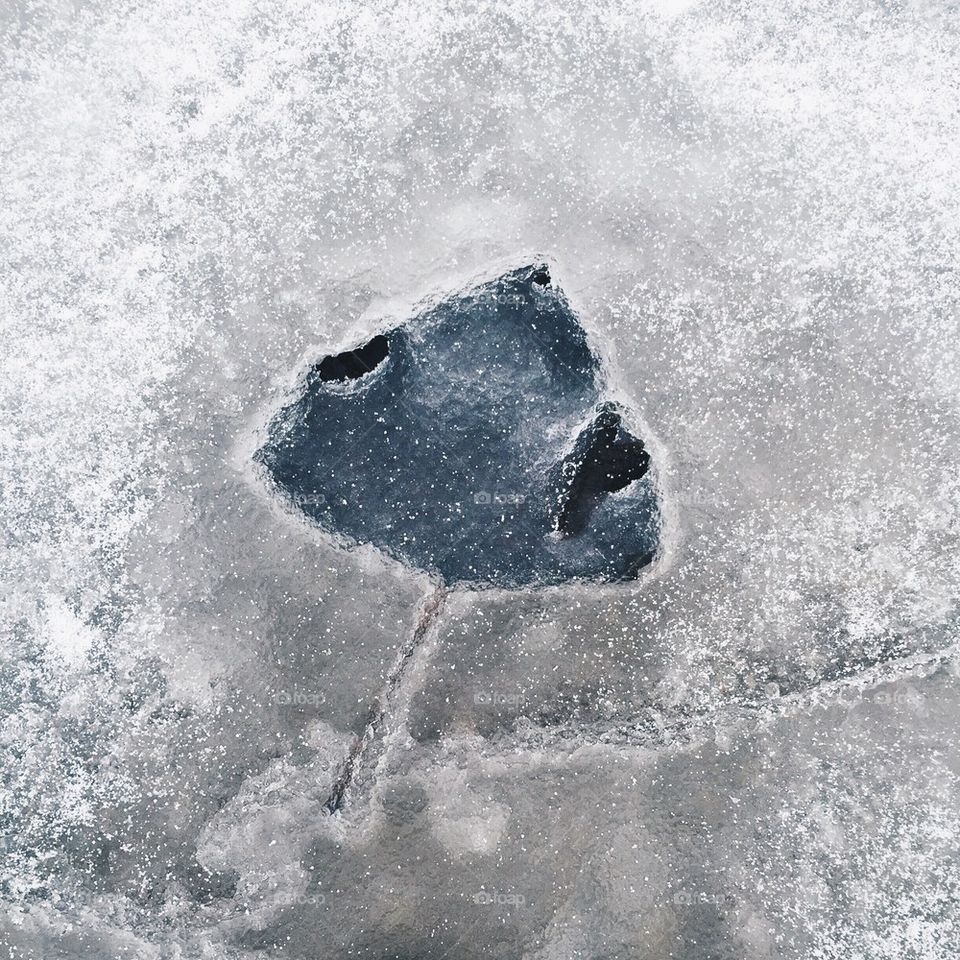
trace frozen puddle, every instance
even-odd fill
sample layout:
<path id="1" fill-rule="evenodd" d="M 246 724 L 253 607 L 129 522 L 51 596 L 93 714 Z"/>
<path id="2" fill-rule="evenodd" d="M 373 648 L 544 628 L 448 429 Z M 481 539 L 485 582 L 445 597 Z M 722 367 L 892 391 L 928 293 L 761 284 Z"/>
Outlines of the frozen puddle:
<path id="1" fill-rule="evenodd" d="M 439 577 L 445 584 L 508 587 L 632 579 L 655 555 L 661 523 L 644 440 L 630 432 L 623 407 L 606 395 L 601 363 L 561 290 L 552 283 L 548 267 L 535 263 L 432 305 L 408 322 L 376 335 L 367 343 L 320 360 L 306 376 L 301 395 L 272 421 L 267 442 L 256 454 L 279 489 L 328 532 L 354 543 L 371 543 L 401 561 Z"/>

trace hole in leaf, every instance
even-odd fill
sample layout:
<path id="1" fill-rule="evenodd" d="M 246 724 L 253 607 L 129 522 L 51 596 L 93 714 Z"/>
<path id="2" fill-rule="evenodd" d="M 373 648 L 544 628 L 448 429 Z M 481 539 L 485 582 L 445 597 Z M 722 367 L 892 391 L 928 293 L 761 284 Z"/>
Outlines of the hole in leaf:
<path id="1" fill-rule="evenodd" d="M 389 354 L 389 342 L 385 335 L 377 335 L 366 344 L 355 349 L 323 358 L 315 367 L 322 381 L 342 381 L 359 378 L 373 371 Z"/>
<path id="2" fill-rule="evenodd" d="M 642 441 L 632 436 L 623 425 L 621 417 L 614 404 L 606 403 L 601 406 L 595 419 L 577 438 L 573 450 L 555 469 L 552 485 L 555 491 L 555 529 L 564 536 L 575 536 L 586 528 L 595 509 L 609 493 L 617 492 L 645 475 L 649 467 L 650 459 Z"/>

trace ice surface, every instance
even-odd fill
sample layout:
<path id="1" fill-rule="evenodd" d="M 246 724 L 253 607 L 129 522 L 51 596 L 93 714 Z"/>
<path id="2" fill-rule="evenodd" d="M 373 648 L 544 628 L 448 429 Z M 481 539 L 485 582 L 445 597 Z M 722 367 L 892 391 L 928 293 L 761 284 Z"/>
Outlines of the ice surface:
<path id="1" fill-rule="evenodd" d="M 380 547 L 400 559 L 441 577 L 446 585 L 518 587 L 571 581 L 632 579 L 657 549 L 659 513 L 643 441 L 628 434 L 619 405 L 603 398 L 600 366 L 576 317 L 543 264 L 518 269 L 430 307 L 414 320 L 350 351 L 324 357 L 310 372 L 299 398 L 275 417 L 267 444 L 257 453 L 280 492 L 328 531 Z"/>
<path id="2" fill-rule="evenodd" d="M 430 4 L 39 2 L 0 10 L 0 209 L 3 376 L 0 380 L 0 618 L 0 958 L 173 960 L 502 958 L 506 960 L 955 960 L 958 937 L 960 759 L 955 734 L 958 709 L 960 195 L 957 12 L 949 4 L 795 3 Z M 296 399 L 304 370 L 416 318 L 422 306 L 529 262 L 545 253 L 608 375 L 603 389 L 644 424 L 626 423 L 649 452 L 662 514 L 658 556 L 634 582 L 454 592 L 409 665 L 348 805 L 334 817 L 325 808 L 332 786 L 433 586 L 430 577 L 366 544 L 346 550 L 271 496 L 252 464 L 278 410 Z"/>

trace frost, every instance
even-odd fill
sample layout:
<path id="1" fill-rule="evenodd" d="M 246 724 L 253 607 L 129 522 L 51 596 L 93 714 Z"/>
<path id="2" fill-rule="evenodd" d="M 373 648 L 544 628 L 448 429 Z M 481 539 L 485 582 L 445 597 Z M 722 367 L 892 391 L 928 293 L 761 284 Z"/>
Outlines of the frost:
<path id="1" fill-rule="evenodd" d="M 960 435 L 958 15 L 951 4 L 835 2 L 412 3 L 117 3 L 36 1 L 0 13 L 0 322 L 4 359 L 0 390 L 0 957 L 245 960 L 258 956 L 573 960 L 730 957 L 745 960 L 955 960 L 958 931 L 957 627 L 960 574 Z M 529 263 L 530 250 L 551 258 L 551 285 L 530 282 L 530 303 L 567 303 L 598 366 L 583 388 L 548 352 L 496 351 L 497 322 L 475 331 L 468 352 L 429 338 L 406 345 L 435 354 L 423 372 L 418 433 L 406 439 L 415 525 L 398 494 L 380 512 L 372 490 L 392 473 L 381 461 L 339 473 L 305 515 L 266 487 L 253 457 L 311 390 L 339 407 L 386 384 L 419 319 Z M 466 406 L 479 401 L 543 462 L 515 487 L 479 470 L 448 499 L 443 459 Z M 455 588 L 403 675 L 344 810 L 331 817 L 329 796 L 437 585 L 441 559 Z M 606 400 L 619 404 L 618 451 L 642 440 L 650 469 L 619 490 L 606 490 L 603 444 L 578 444 Z M 482 530 L 522 533 L 520 495 L 542 509 L 523 576 L 470 539 Z M 637 523 L 595 556 L 597 523 Z M 642 556 L 657 546 L 638 579 L 609 558 Z M 445 508 L 464 500 L 465 529 Z M 380 409 L 373 431 L 398 424 Z M 361 492 L 371 513 L 350 515 Z"/>

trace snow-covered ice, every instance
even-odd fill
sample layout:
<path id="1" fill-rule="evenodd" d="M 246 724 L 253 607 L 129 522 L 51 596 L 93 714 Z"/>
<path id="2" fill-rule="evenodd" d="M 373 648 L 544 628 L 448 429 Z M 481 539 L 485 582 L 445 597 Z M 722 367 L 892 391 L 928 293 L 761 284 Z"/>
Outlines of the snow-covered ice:
<path id="1" fill-rule="evenodd" d="M 954 960 L 960 943 L 960 752 L 957 748 L 960 453 L 960 163 L 960 11 L 932 2 L 490 2 L 70 2 L 37 0 L 0 9 L 0 317 L 4 360 L 0 388 L 0 617 L 0 958 L 140 958 L 675 960 Z M 656 558 L 631 582 L 464 585 L 428 618 L 434 573 L 393 559 L 364 537 L 349 548 L 291 511 L 255 458 L 310 366 L 416 317 L 419 306 L 525 265 L 544 254 L 605 370 L 605 386 L 649 451 L 659 510 Z M 386 707 L 342 810 L 329 814 L 330 793 L 378 704 Z"/>

